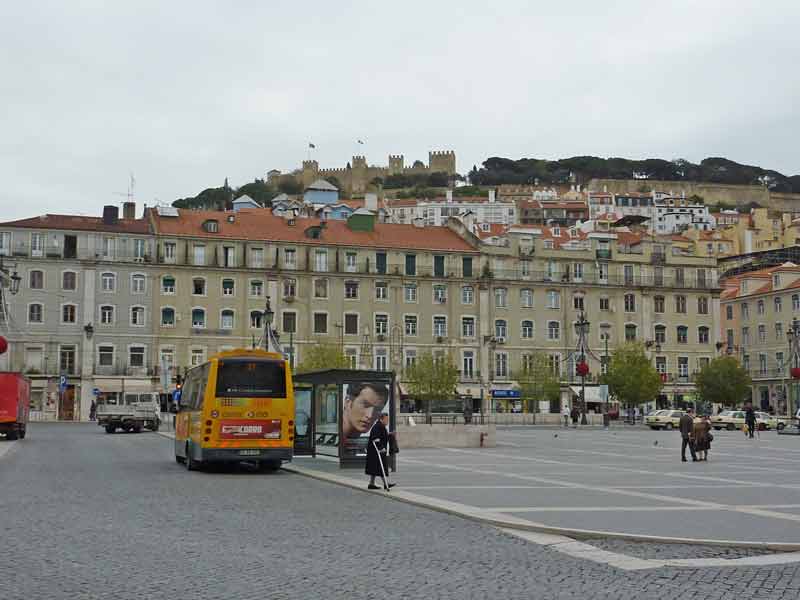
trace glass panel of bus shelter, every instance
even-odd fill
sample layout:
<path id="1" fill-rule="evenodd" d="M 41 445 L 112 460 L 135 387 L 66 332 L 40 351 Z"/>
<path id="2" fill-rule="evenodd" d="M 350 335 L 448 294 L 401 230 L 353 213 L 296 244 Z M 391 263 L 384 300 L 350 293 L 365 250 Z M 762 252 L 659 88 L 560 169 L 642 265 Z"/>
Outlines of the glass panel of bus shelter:
<path id="1" fill-rule="evenodd" d="M 339 439 L 339 386 L 334 385 L 316 385 L 314 396 L 315 439 L 316 453 L 331 456 L 338 457 Z"/>
<path id="2" fill-rule="evenodd" d="M 314 447 L 314 423 L 312 410 L 313 406 L 312 400 L 313 387 L 294 387 L 295 409 L 294 454 L 298 455 L 308 455 L 313 453 Z"/>

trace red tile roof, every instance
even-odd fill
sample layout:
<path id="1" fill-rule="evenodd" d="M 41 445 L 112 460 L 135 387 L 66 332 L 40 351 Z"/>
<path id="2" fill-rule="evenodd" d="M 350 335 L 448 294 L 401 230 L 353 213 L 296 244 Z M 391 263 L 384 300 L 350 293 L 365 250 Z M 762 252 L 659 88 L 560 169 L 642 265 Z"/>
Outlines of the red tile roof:
<path id="1" fill-rule="evenodd" d="M 0 223 L 0 227 L 16 227 L 30 229 L 52 229 L 76 231 L 97 231 L 113 233 L 146 234 L 150 233 L 149 223 L 147 219 L 120 219 L 113 225 L 103 224 L 103 218 L 74 215 L 45 214 L 40 216 L 2 223 Z"/>
<path id="2" fill-rule="evenodd" d="M 305 231 L 312 227 L 320 225 L 321 220 L 317 218 L 297 218 L 294 226 L 289 226 L 287 220 L 282 217 L 272 215 L 268 209 L 243 209 L 238 212 L 196 211 L 179 209 L 179 217 L 167 217 L 155 214 L 154 219 L 157 233 L 161 235 L 187 236 L 216 239 L 256 240 L 330 246 L 355 246 L 461 252 L 478 252 L 475 248 L 449 228 L 432 226 L 421 228 L 412 225 L 375 223 L 374 231 L 351 231 L 344 220 L 326 220 L 320 239 L 307 238 Z M 202 228 L 203 223 L 213 219 L 219 222 L 219 233 L 208 233 Z M 227 218 L 234 215 L 234 223 L 229 223 Z"/>

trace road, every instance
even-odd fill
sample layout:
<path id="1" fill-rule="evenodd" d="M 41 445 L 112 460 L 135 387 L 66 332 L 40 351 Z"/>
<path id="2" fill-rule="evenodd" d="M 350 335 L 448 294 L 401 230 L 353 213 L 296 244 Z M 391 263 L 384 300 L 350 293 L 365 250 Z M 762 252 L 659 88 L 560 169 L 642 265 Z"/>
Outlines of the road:
<path id="1" fill-rule="evenodd" d="M 800 571 L 797 564 L 770 568 L 657 569 L 627 573 L 602 564 L 577 559 L 489 527 L 388 499 L 379 494 L 354 490 L 287 473 L 259 474 L 246 471 L 188 472 L 172 461 L 170 440 L 154 434 L 107 435 L 92 425 L 33 424 L 28 437 L 0 459 L 0 527 L 4 537 L 0 574 L 6 598 L 254 598 L 334 599 L 339 598 L 637 598 L 796 598 L 800 593 Z"/>

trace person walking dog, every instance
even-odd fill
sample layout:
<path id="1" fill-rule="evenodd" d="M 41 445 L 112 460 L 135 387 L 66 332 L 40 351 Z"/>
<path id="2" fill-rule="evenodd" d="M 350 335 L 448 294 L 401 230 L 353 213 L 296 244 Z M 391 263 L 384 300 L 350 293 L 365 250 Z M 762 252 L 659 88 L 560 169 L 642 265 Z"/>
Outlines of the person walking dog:
<path id="1" fill-rule="evenodd" d="M 692 437 L 694 424 L 693 422 L 694 412 L 693 408 L 689 408 L 685 414 L 680 418 L 679 425 L 679 429 L 682 437 L 681 456 L 682 462 L 687 462 L 685 453 L 687 446 L 689 447 L 693 462 L 697 462 L 697 458 Z"/>

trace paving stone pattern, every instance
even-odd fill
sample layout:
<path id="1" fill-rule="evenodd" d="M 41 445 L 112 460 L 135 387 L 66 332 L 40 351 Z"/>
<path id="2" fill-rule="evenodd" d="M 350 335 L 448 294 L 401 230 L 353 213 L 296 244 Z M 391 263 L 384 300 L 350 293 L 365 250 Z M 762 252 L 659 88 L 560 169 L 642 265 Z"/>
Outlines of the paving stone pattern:
<path id="1" fill-rule="evenodd" d="M 108 435 L 93 426 L 34 424 L 26 441 L 0 461 L 0 530 L 4 535 L 0 574 L 5 598 L 89 599 L 222 598 L 248 599 L 429 598 L 550 598 L 612 599 L 727 598 L 796 599 L 800 594 L 800 566 L 773 568 L 657 569 L 632 573 L 573 558 L 481 525 L 354 490 L 287 473 L 259 474 L 244 470 L 189 473 L 173 461 L 170 440 L 154 434 Z"/>
<path id="2" fill-rule="evenodd" d="M 648 543 L 606 538 L 604 539 L 585 539 L 581 541 L 605 550 L 645 559 L 684 559 L 707 558 L 735 559 L 748 557 L 775 554 L 779 552 L 768 549 L 706 545 L 658 543 Z"/>

